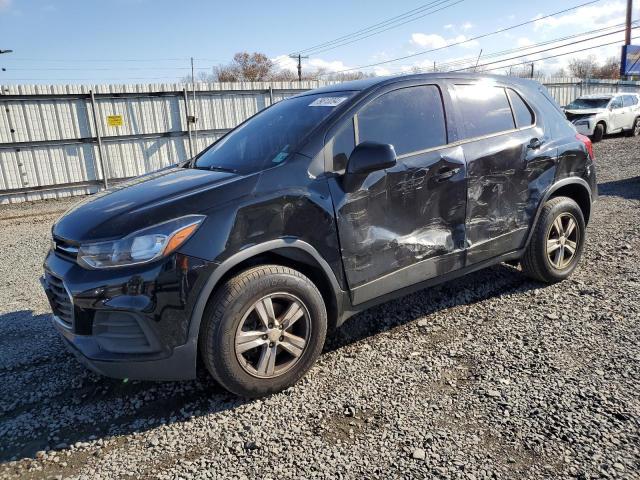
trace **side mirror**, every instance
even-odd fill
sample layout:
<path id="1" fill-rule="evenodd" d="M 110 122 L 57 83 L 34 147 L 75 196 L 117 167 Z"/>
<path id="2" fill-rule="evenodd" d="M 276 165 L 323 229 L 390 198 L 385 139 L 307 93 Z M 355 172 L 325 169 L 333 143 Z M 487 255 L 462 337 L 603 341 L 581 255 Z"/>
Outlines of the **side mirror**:
<path id="1" fill-rule="evenodd" d="M 384 144 L 373 142 L 365 141 L 356 146 L 349 158 L 346 168 L 346 174 L 364 174 L 392 167 L 396 164 L 396 154 L 393 146 L 389 144 Z"/>

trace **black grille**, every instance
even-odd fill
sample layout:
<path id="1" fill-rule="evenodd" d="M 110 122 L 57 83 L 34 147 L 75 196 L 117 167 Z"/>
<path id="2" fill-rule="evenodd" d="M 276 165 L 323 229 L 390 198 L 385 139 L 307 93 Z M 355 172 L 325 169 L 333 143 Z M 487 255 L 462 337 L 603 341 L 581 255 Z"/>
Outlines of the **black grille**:
<path id="1" fill-rule="evenodd" d="M 594 115 L 592 114 L 578 114 L 566 112 L 566 116 L 569 121 L 573 121 L 579 119 L 588 117 Z"/>
<path id="2" fill-rule="evenodd" d="M 74 308 L 72 302 L 62 281 L 62 280 L 48 273 L 45 273 L 45 277 L 48 289 L 48 297 L 54 314 L 66 325 L 71 328 L 73 324 Z"/>
<path id="3" fill-rule="evenodd" d="M 54 249 L 57 254 L 63 257 L 71 260 L 76 261 L 78 252 L 78 247 L 66 241 L 59 238 L 54 238 Z"/>

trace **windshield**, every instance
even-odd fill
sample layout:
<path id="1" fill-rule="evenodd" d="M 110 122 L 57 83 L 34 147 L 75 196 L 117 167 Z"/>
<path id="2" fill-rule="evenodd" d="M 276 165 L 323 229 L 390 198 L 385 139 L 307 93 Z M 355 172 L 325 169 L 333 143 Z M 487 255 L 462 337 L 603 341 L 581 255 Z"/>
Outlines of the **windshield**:
<path id="1" fill-rule="evenodd" d="M 226 170 L 244 174 L 255 172 L 284 161 L 300 141 L 338 106 L 348 99 L 355 92 L 334 92 L 285 99 L 262 111 L 221 139 L 197 158 L 194 167 L 202 169 Z"/>
<path id="2" fill-rule="evenodd" d="M 595 109 L 606 108 L 611 98 L 578 98 L 569 104 L 566 108 L 574 110 L 587 109 Z"/>

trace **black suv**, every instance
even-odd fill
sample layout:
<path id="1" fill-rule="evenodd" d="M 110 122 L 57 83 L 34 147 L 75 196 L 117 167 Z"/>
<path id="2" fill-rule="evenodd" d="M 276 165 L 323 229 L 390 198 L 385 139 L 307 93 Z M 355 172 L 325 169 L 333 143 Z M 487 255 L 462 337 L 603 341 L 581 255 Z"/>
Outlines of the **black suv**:
<path id="1" fill-rule="evenodd" d="M 370 79 L 330 86 L 280 101 L 249 119 L 188 162 L 134 179 L 95 195 L 68 211 L 53 227 L 53 245 L 45 261 L 43 283 L 54 313 L 54 323 L 72 351 L 91 368 L 107 376 L 162 380 L 194 378 L 198 356 L 216 380 L 230 391 L 246 396 L 260 396 L 286 388 L 301 378 L 321 352 L 327 331 L 372 305 L 503 261 L 520 262 L 524 273 L 544 282 L 557 282 L 569 276 L 580 259 L 596 187 L 592 148 L 588 138 L 579 135 L 544 88 L 536 82 L 497 76 L 446 73 Z"/>

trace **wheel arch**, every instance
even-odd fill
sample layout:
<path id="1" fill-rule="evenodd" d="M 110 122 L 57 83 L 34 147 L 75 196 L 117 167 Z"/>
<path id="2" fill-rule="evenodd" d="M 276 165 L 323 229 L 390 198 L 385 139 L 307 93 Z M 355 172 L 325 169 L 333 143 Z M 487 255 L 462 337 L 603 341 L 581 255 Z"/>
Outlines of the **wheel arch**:
<path id="1" fill-rule="evenodd" d="M 585 225 L 588 224 L 591 215 L 592 199 L 592 194 L 590 186 L 584 179 L 577 177 L 571 177 L 560 180 L 549 188 L 538 206 L 534 220 L 531 225 L 525 246 L 528 246 L 535 227 L 539 219 L 540 214 L 545 203 L 549 200 L 556 197 L 565 196 L 576 201 L 582 212 L 585 220 Z"/>
<path id="2" fill-rule="evenodd" d="M 328 329 L 336 327 L 341 312 L 344 293 L 340 288 L 335 275 L 329 265 L 313 246 L 299 239 L 276 239 L 244 249 L 228 258 L 217 267 L 208 279 L 199 295 L 191 317 L 188 336 L 189 341 L 197 343 L 204 311 L 209 300 L 226 280 L 241 271 L 260 264 L 275 264 L 289 267 L 298 270 L 310 279 L 320 291 L 327 309 L 328 321 Z"/>

